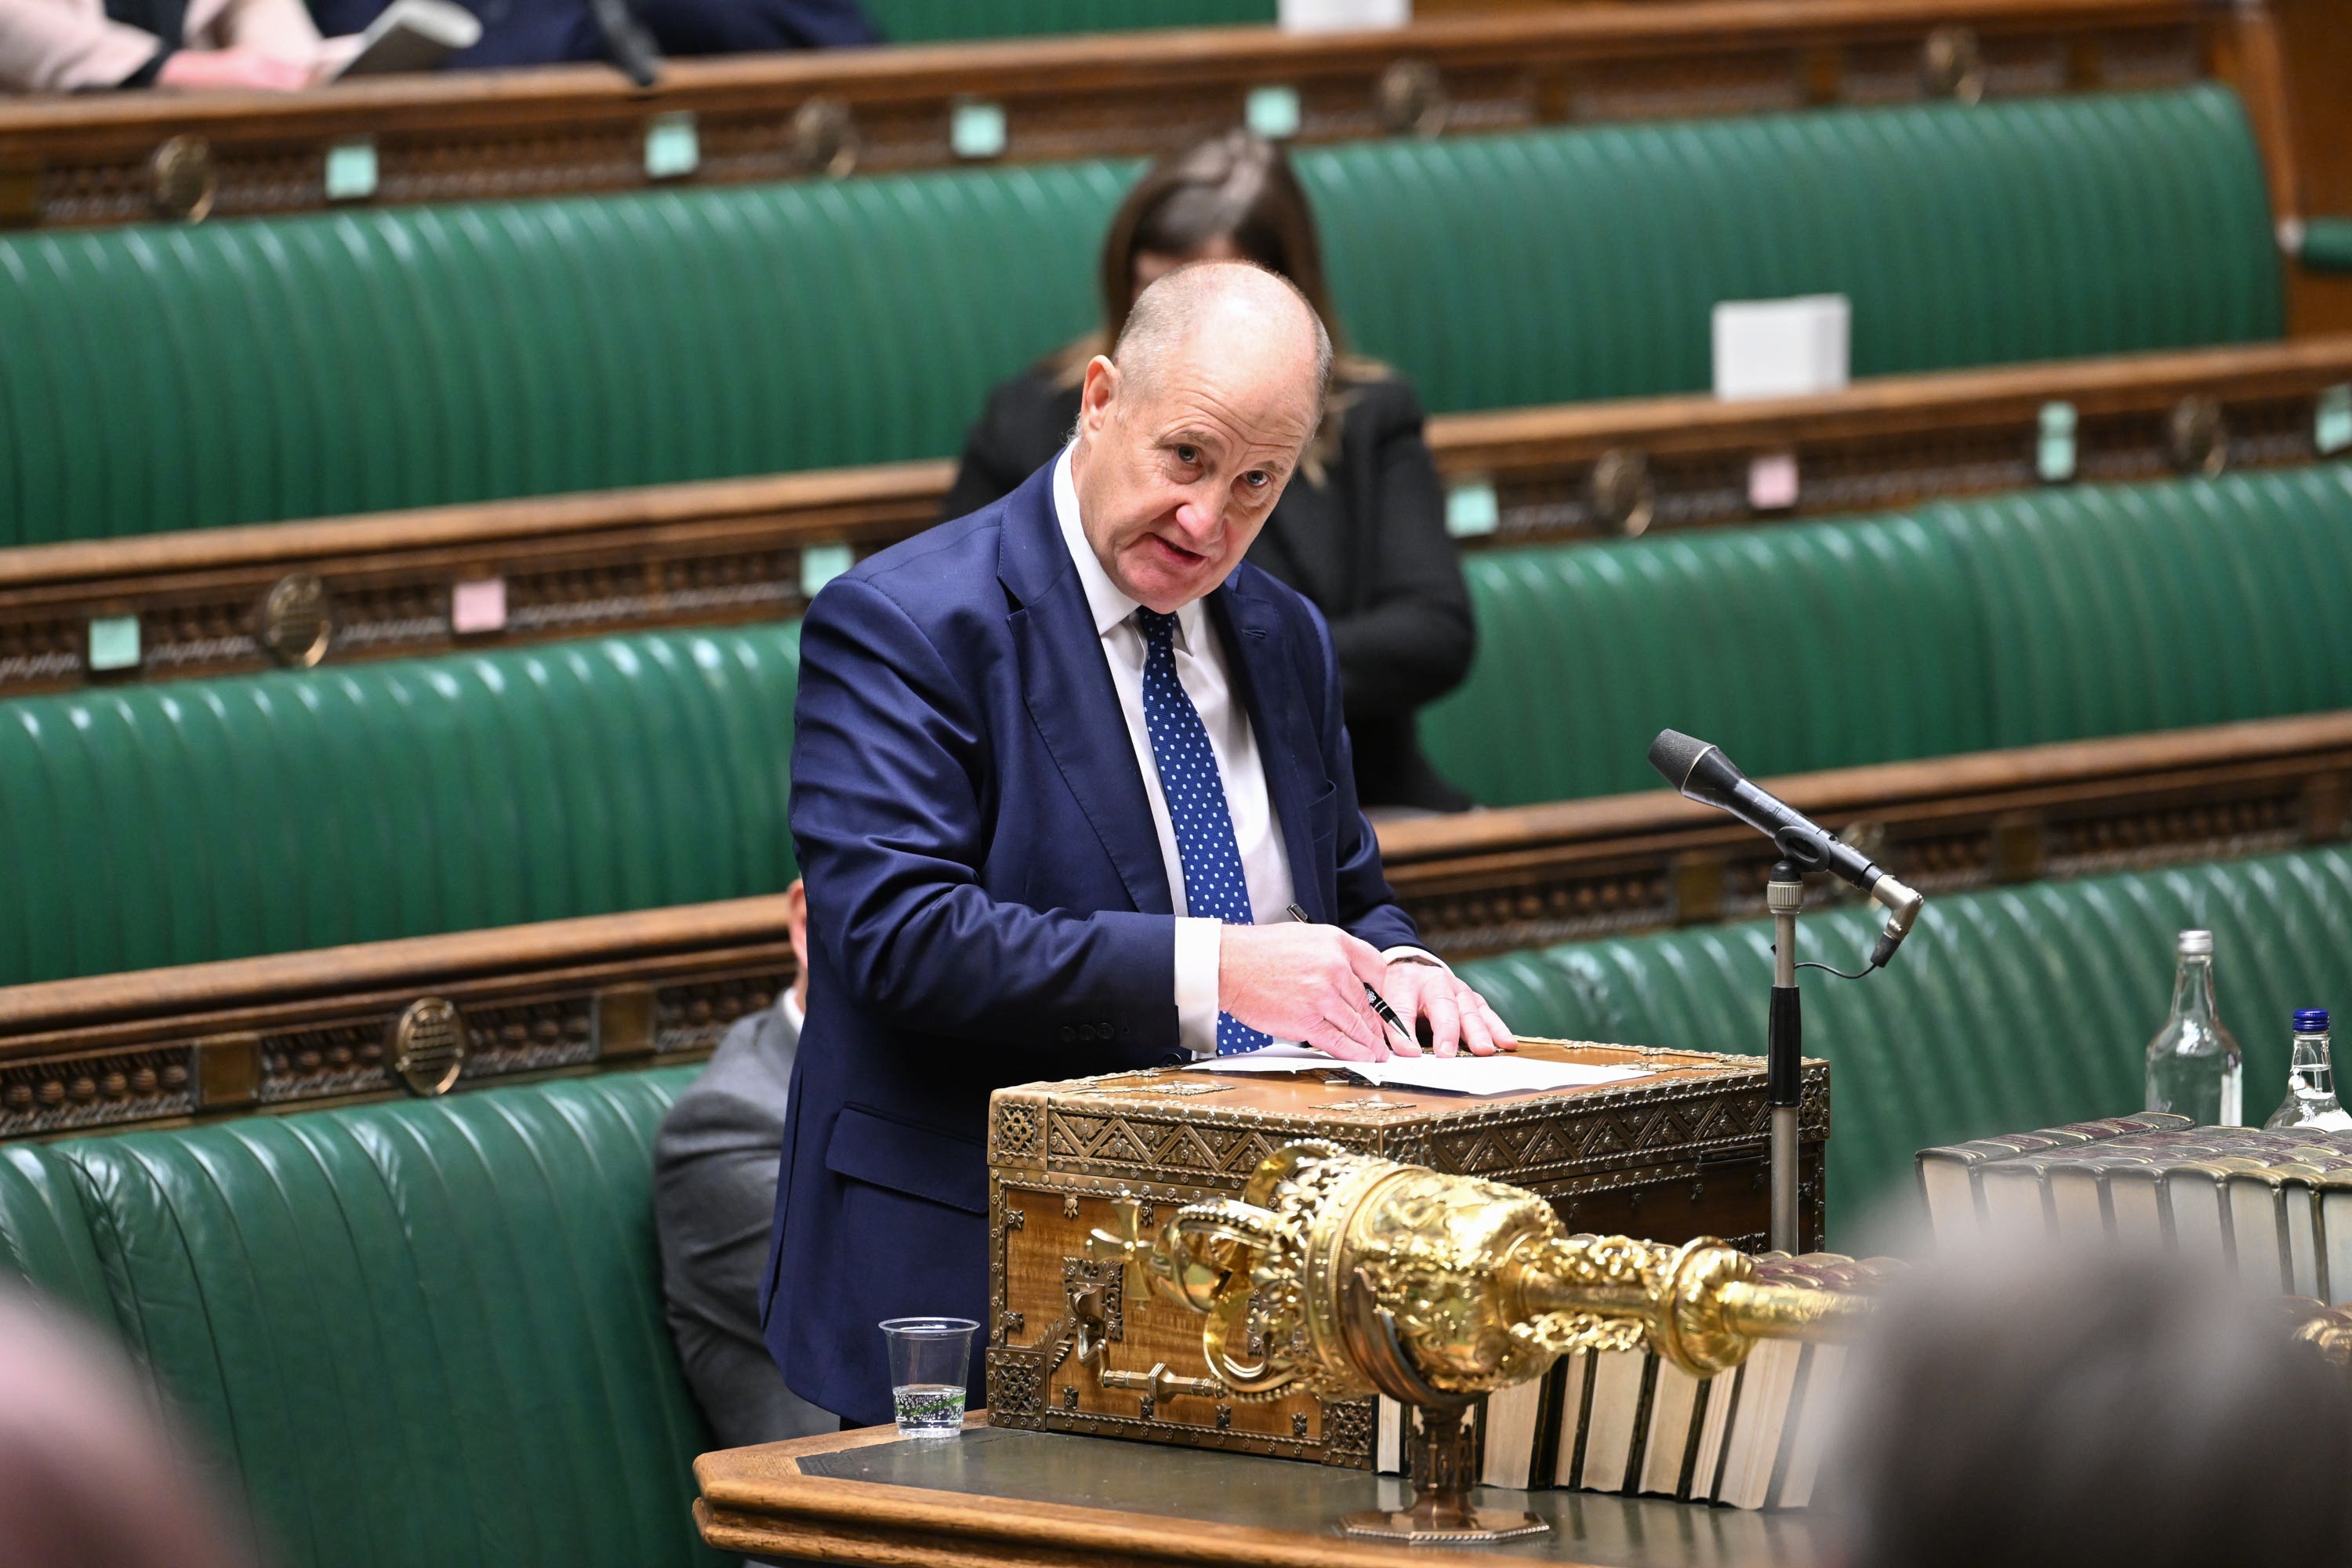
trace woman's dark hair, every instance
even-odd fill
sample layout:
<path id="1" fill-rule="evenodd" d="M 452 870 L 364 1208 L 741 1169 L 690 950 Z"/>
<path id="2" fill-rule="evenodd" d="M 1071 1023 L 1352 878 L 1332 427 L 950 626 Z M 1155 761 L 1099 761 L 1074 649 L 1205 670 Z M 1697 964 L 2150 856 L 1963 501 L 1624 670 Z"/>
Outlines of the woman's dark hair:
<path id="1" fill-rule="evenodd" d="M 1090 358 L 1116 342 L 1133 304 L 1135 258 L 1144 251 L 1172 257 L 1191 256 L 1221 239 L 1230 243 L 1238 257 L 1286 278 L 1297 287 L 1319 316 L 1335 344 L 1334 387 L 1385 374 L 1379 364 L 1349 354 L 1328 296 L 1314 221 L 1304 190 L 1279 146 L 1249 132 L 1235 129 L 1154 164 L 1125 197 L 1111 220 L 1100 255 L 1097 279 L 1103 305 L 1102 327 L 1063 348 L 1049 363 L 1063 381 L 1075 383 Z"/>
<path id="2" fill-rule="evenodd" d="M 1114 216 L 1102 248 L 1098 279 L 1104 308 L 1104 340 L 1116 342 L 1132 303 L 1135 258 L 1141 251 L 1184 258 L 1223 238 L 1244 258 L 1291 280 L 1330 329 L 1334 328 L 1316 229 L 1305 194 L 1280 147 L 1246 131 L 1234 130 L 1154 165 L 1128 195 Z"/>

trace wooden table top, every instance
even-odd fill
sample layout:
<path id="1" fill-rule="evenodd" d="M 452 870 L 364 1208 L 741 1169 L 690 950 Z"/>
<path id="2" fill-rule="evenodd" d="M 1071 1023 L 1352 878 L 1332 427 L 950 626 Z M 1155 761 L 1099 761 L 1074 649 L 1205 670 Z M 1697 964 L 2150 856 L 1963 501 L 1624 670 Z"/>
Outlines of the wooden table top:
<path id="1" fill-rule="evenodd" d="M 1409 1489 L 1402 1479 L 1294 1461 L 1110 1439 L 987 1427 L 976 1414 L 958 1437 L 910 1443 L 887 1426 L 703 1455 L 698 1461 L 697 1522 L 708 1542 L 723 1551 L 904 1568 L 1098 1567 L 1107 1560 L 1193 1568 L 1403 1568 L 1459 1552 L 1537 1560 L 1554 1568 L 1742 1568 L 1813 1562 L 1813 1539 L 1805 1514 L 1768 1514 L 1568 1491 L 1479 1493 L 1533 1511 L 1553 1524 L 1548 1534 L 1475 1548 L 1412 1547 L 1341 1537 L 1333 1521 L 1349 1510 L 1402 1506 Z"/>

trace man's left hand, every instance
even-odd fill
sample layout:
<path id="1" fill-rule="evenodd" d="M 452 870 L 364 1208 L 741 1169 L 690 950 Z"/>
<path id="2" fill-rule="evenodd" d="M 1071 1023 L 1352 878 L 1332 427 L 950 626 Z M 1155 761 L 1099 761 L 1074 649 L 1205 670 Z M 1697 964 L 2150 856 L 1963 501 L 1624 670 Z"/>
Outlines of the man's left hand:
<path id="1" fill-rule="evenodd" d="M 1388 964 L 1381 994 L 1409 1028 L 1418 1029 L 1420 1021 L 1426 1018 L 1431 1046 L 1439 1057 L 1452 1057 L 1465 1049 L 1476 1057 L 1516 1048 L 1517 1038 L 1484 997 L 1444 968 L 1421 961 L 1402 958 Z"/>

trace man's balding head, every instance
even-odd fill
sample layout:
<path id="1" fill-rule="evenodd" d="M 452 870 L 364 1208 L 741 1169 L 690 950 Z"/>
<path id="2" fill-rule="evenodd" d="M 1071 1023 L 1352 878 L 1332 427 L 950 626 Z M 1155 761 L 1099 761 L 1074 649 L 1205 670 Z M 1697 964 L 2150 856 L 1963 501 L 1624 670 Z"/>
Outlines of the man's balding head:
<path id="1" fill-rule="evenodd" d="M 1207 261 L 1183 266 L 1161 276 L 1138 296 L 1109 356 L 1120 371 L 1150 381 L 1158 367 L 1203 343 L 1213 352 L 1231 353 L 1237 344 L 1256 344 L 1274 357 L 1297 355 L 1311 363 L 1313 395 L 1318 414 L 1328 385 L 1334 350 L 1328 331 L 1303 294 L 1286 278 L 1245 261 Z"/>
<path id="2" fill-rule="evenodd" d="M 1086 535 L 1109 576 L 1131 599 L 1164 613 L 1203 596 L 1226 577 L 1254 541 L 1319 423 L 1333 354 L 1328 331 L 1302 296 L 1286 279 L 1247 263 L 1203 262 L 1169 272 L 1139 294 L 1110 356 L 1095 359 L 1087 369 L 1073 469 Z"/>

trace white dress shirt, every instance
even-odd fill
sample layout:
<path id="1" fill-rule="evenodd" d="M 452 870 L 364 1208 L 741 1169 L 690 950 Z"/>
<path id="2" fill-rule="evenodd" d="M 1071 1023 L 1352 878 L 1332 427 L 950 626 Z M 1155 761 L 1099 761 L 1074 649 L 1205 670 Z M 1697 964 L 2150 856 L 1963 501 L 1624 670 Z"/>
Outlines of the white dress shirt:
<path id="1" fill-rule="evenodd" d="M 1220 921 L 1188 915 L 1182 864 L 1144 713 L 1141 693 L 1146 645 L 1133 615 L 1140 605 L 1114 584 L 1084 533 L 1072 471 L 1072 447 L 1066 447 L 1054 464 L 1052 489 L 1056 521 L 1084 590 L 1139 768 L 1176 914 L 1174 980 L 1181 1043 L 1197 1057 L 1216 1053 Z M 1225 651 L 1210 624 L 1202 600 L 1178 609 L 1172 644 L 1178 678 L 1205 728 L 1223 788 L 1255 921 L 1263 924 L 1287 921 L 1295 889 L 1280 828 L 1272 810 L 1262 761 L 1245 706 L 1234 698 Z M 1402 947 L 1385 953 L 1437 961 L 1419 948 Z"/>
<path id="2" fill-rule="evenodd" d="M 1215 1055 L 1220 921 L 1188 915 L 1182 865 L 1142 706 L 1145 639 L 1132 616 L 1140 605 L 1115 585 L 1084 533 L 1072 474 L 1072 450 L 1066 447 L 1055 462 L 1053 493 L 1056 519 L 1087 597 L 1139 769 L 1176 912 L 1175 992 L 1181 1042 L 1197 1056 Z M 1178 609 L 1172 642 L 1178 679 L 1202 720 L 1223 787 L 1253 913 L 1258 924 L 1285 921 L 1296 893 L 1279 826 L 1274 817 L 1258 749 L 1245 707 L 1234 698 L 1224 649 L 1207 620 L 1204 604 L 1197 600 Z"/>

